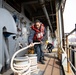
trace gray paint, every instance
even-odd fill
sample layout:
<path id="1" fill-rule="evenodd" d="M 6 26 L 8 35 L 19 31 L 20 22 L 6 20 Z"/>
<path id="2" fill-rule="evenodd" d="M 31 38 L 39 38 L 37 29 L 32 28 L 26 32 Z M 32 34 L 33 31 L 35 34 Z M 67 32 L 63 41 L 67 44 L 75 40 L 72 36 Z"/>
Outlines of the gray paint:
<path id="1" fill-rule="evenodd" d="M 2 7 L 2 0 L 0 0 L 0 7 Z"/>
<path id="2" fill-rule="evenodd" d="M 5 61 L 7 65 L 8 63 L 10 58 L 8 52 L 7 46 L 3 37 L 3 27 L 5 26 L 7 30 L 7 32 L 16 33 L 17 33 L 16 29 L 16 25 L 13 18 L 10 13 L 6 10 L 2 8 L 0 8 L 0 71 L 3 65 L 4 67 L 4 63 Z M 5 60 L 6 58 L 6 62 Z M 7 20 L 7 18 L 8 18 L 8 19 Z"/>
<path id="3" fill-rule="evenodd" d="M 14 9 L 4 2 L 3 7 L 4 8 L 0 8 L 0 70 L 1 72 L 1 68 L 6 64 L 3 62 L 7 62 L 7 64 L 9 64 L 9 59 L 11 59 L 13 54 L 14 54 L 16 50 L 19 50 L 19 44 L 17 43 L 21 42 L 23 45 L 24 48 L 27 44 L 29 42 L 27 41 L 28 35 L 26 34 L 27 32 L 27 30 L 24 29 L 28 29 L 28 31 L 29 33 L 29 26 L 31 21 L 27 18 L 25 17 L 23 13 L 19 13 L 14 10 Z M 7 45 L 3 43 L 5 43 L 5 40 L 3 38 L 3 33 L 2 35 L 3 31 L 2 30 L 4 26 L 5 26 L 8 32 L 15 33 L 19 33 L 17 31 L 16 24 L 12 16 L 13 15 L 13 11 L 14 11 L 19 14 L 16 14 L 20 17 L 18 18 L 23 17 L 24 17 L 24 21 L 26 21 L 26 27 L 24 27 L 24 24 L 22 24 L 24 31 L 21 32 L 25 34 L 21 36 L 18 36 L 16 40 L 12 40 L 14 39 L 12 37 L 15 35 L 12 35 L 8 37 L 8 41 L 9 45 L 8 45 L 8 49 L 4 47 L 7 47 Z M 24 52 L 20 53 L 20 55 L 26 54 L 25 53 L 27 50 Z M 5 61 L 5 59 L 8 60 L 8 61 Z M 1 1 L 0 3 L 1 5 Z"/>

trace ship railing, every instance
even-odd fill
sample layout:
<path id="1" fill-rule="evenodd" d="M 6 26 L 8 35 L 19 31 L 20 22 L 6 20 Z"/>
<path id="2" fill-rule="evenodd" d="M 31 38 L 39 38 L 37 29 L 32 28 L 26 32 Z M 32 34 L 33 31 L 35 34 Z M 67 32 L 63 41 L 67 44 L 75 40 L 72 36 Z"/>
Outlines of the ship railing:
<path id="1" fill-rule="evenodd" d="M 69 73 L 70 71 L 70 65 L 72 67 L 73 71 L 75 74 L 76 75 L 76 71 L 75 64 L 72 63 L 75 59 L 74 60 L 75 56 L 73 58 L 72 53 L 74 53 L 75 55 L 76 50 L 71 48 L 68 48 L 69 57 L 67 58 L 68 60 L 68 65 L 67 68 Z"/>
<path id="2" fill-rule="evenodd" d="M 71 52 L 72 50 L 75 54 L 76 50 L 69 47 L 70 46 L 69 43 L 68 37 L 73 33 L 76 31 L 76 28 L 74 29 L 69 33 L 66 35 L 66 47 L 67 59 L 67 70 L 69 74 L 71 70 L 70 69 L 71 66 L 73 71 L 74 69 L 73 73 L 74 71 L 75 74 L 76 75 L 76 69 L 74 65 L 70 59 L 71 59 Z M 72 57 L 72 59 L 73 59 L 73 58 Z"/>

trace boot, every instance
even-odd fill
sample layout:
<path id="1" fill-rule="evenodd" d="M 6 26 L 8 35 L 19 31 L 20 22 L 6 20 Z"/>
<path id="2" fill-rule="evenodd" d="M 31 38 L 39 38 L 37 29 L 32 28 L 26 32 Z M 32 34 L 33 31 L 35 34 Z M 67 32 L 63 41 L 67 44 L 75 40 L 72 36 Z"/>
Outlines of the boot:
<path id="1" fill-rule="evenodd" d="M 40 60 L 41 64 L 45 64 L 46 63 L 42 60 Z"/>
<path id="2" fill-rule="evenodd" d="M 44 63 L 42 56 L 40 59 L 41 64 L 45 64 L 45 61 Z"/>
<path id="3" fill-rule="evenodd" d="M 51 51 L 53 50 L 49 50 L 49 53 L 53 52 Z"/>
<path id="4" fill-rule="evenodd" d="M 42 60 L 46 61 L 46 59 L 44 57 L 43 55 Z"/>

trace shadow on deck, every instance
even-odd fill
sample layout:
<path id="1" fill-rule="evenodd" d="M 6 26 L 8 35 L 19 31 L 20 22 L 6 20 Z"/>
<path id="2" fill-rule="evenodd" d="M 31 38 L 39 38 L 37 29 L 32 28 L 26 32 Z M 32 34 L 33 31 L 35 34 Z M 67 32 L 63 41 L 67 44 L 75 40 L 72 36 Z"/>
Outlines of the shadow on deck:
<path id="1" fill-rule="evenodd" d="M 37 73 L 39 74 L 32 74 L 35 75 L 64 75 L 63 71 L 60 60 L 58 60 L 57 55 L 56 53 L 45 53 L 45 57 L 46 59 L 45 64 L 38 64 L 38 68 L 41 70 Z"/>

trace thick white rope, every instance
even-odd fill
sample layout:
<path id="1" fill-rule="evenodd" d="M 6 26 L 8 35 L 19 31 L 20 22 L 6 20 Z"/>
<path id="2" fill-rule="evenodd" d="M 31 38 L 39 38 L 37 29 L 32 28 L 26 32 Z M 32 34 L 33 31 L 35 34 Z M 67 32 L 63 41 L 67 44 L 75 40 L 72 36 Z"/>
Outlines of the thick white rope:
<path id="1" fill-rule="evenodd" d="M 10 65 L 12 70 L 17 73 L 21 73 L 27 70 L 30 66 L 30 64 L 28 64 L 28 67 L 20 71 L 19 69 L 19 71 L 15 69 L 14 70 L 13 61 L 17 54 L 33 46 L 31 45 L 29 45 L 19 50 L 14 53 L 11 60 L 11 64 Z M 36 45 L 34 44 L 40 44 L 40 42 L 37 42 L 32 44 Z"/>

